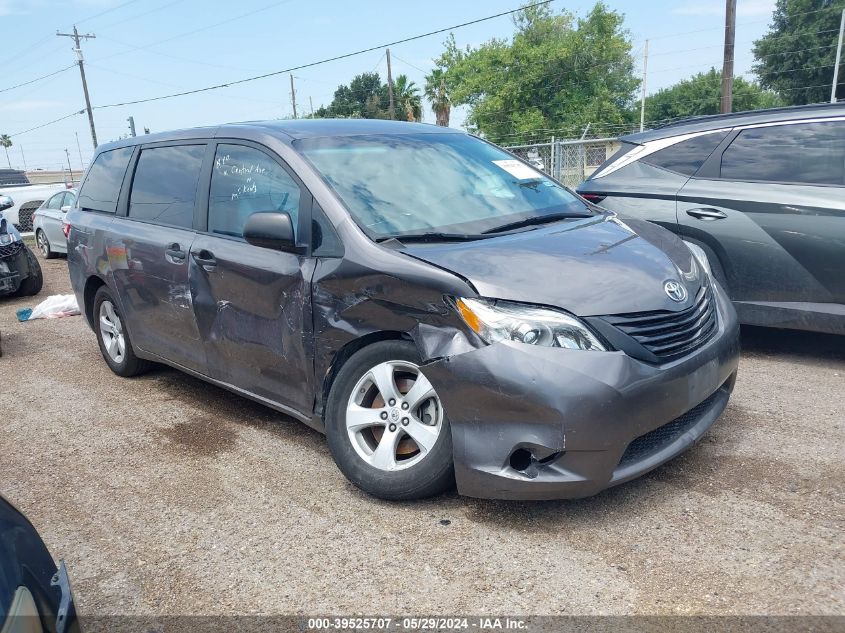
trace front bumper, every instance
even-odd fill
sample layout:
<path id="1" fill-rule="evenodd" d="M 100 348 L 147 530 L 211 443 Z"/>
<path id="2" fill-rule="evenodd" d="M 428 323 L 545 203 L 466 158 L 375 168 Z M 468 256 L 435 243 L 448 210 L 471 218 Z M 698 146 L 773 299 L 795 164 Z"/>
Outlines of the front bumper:
<path id="1" fill-rule="evenodd" d="M 0 246 L 0 296 L 7 294 L 15 293 L 24 279 L 29 276 L 30 270 L 30 266 L 27 256 L 27 250 L 23 242 L 17 241 L 7 245 Z"/>
<path id="2" fill-rule="evenodd" d="M 735 312 L 721 288 L 715 289 L 719 322 L 717 333 L 703 346 L 684 358 L 661 365 L 646 364 L 621 352 L 595 352 L 533 347 L 517 343 L 499 343 L 441 359 L 425 366 L 426 373 L 441 397 L 451 422 L 457 490 L 466 496 L 507 499 L 545 499 L 585 497 L 642 475 L 689 448 L 723 412 L 734 385 L 739 355 L 739 329 Z"/>

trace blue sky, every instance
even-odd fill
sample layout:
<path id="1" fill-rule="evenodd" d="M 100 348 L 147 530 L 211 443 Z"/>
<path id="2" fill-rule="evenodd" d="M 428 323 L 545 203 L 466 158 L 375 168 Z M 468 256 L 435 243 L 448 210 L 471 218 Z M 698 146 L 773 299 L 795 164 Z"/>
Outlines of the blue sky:
<path id="1" fill-rule="evenodd" d="M 54 36 L 57 29 L 68 32 L 76 22 L 81 32 L 94 32 L 98 38 L 83 43 L 89 85 L 94 106 L 188 90 L 303 64 L 457 24 L 518 7 L 520 0 L 428 0 L 424 2 L 313 0 L 96 0 L 0 0 L 0 90 L 69 66 L 75 61 L 71 40 Z M 608 6 L 623 13 L 639 60 L 644 39 L 650 39 L 648 91 L 652 92 L 711 66 L 721 67 L 724 0 L 607 0 Z M 128 131 L 126 118 L 133 114 L 139 133 L 146 126 L 153 131 L 233 121 L 291 116 L 289 77 L 283 75 L 220 90 L 145 104 L 94 110 L 99 142 L 114 140 Z M 0 133 L 14 134 L 81 109 L 84 103 L 78 70 L 73 68 L 37 83 L 0 93 Z M 66 166 L 65 147 L 75 169 L 80 163 L 76 133 L 85 163 L 93 150 L 86 117 L 81 115 L 16 137 L 9 153 L 14 167 L 23 167 L 22 147 L 27 166 L 54 169 Z M 299 112 L 330 102 L 334 89 L 358 73 L 375 70 L 386 76 L 382 50 L 294 72 Z M 736 74 L 750 72 L 752 42 L 767 31 L 775 0 L 738 0 Z M 405 73 L 420 86 L 433 58 L 440 53 L 445 34 L 391 47 L 395 75 Z M 477 45 L 493 37 L 507 37 L 514 31 L 509 16 L 454 31 L 459 45 Z M 551 6 L 584 15 L 594 4 L 593 0 L 557 0 Z M 451 123 L 459 127 L 463 117 L 459 111 Z M 425 120 L 433 122 L 431 110 L 425 107 Z M 6 166 L 5 154 L 0 154 L 0 165 Z"/>

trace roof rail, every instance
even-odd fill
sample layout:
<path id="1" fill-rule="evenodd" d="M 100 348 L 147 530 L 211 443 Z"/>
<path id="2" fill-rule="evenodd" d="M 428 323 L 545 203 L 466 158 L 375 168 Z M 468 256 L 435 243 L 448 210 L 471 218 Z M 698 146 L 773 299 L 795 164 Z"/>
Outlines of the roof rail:
<path id="1" fill-rule="evenodd" d="M 824 102 L 822 103 L 793 106 L 786 106 L 721 114 L 707 115 L 700 115 L 681 118 L 652 128 L 656 130 L 696 122 L 716 121 L 731 118 L 739 118 L 747 116 L 757 116 L 772 113 L 800 112 L 806 110 L 840 106 L 845 108 L 845 103 L 841 102 L 835 103 Z"/>

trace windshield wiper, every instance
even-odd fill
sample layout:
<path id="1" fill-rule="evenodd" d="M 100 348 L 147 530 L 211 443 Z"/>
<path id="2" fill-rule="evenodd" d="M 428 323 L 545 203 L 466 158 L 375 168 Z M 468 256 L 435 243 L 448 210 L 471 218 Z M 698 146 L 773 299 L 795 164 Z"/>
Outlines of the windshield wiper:
<path id="1" fill-rule="evenodd" d="M 470 234 L 456 233 L 434 232 L 424 232 L 422 233 L 388 235 L 377 238 L 375 241 L 380 243 L 392 240 L 396 240 L 403 243 L 412 242 L 439 242 L 452 241 L 456 242 L 467 241 L 472 241 L 492 237 L 484 234 Z"/>
<path id="2" fill-rule="evenodd" d="M 565 212 L 531 217 L 509 223 L 483 231 L 484 235 L 499 233 L 530 226 L 539 225 L 550 223 L 565 219 L 576 218 L 590 217 L 594 214 L 587 212 Z"/>

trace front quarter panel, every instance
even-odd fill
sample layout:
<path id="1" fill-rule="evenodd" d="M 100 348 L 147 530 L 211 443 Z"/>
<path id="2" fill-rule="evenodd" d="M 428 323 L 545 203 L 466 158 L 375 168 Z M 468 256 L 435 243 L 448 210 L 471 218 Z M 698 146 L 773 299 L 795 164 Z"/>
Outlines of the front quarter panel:
<path id="1" fill-rule="evenodd" d="M 474 348 L 482 344 L 466 326 L 448 302 L 448 297 L 477 295 L 470 285 L 453 274 L 398 252 L 371 243 L 362 245 L 355 240 L 345 239 L 346 255 L 342 258 L 322 258 L 317 261 L 312 285 L 315 350 L 315 371 L 318 387 L 316 414 L 321 415 L 332 377 L 337 369 L 336 362 L 345 347 L 369 336 L 397 335 L 414 341 L 424 362 Z M 341 233 L 357 230 L 348 221 L 339 227 Z"/>

